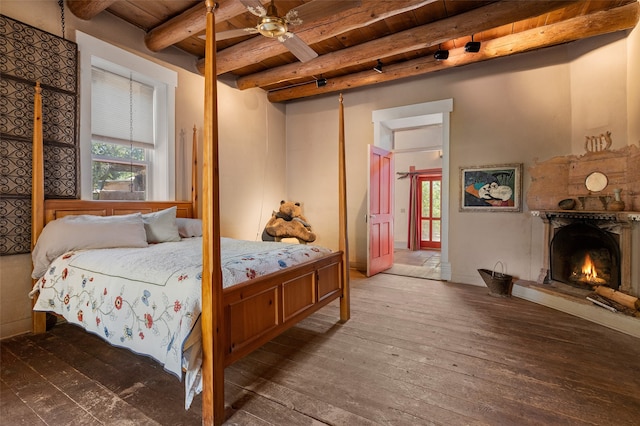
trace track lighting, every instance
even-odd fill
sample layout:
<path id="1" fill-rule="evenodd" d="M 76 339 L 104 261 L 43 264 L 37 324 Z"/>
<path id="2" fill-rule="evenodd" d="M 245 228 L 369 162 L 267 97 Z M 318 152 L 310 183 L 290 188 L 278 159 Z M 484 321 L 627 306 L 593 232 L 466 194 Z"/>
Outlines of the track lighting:
<path id="1" fill-rule="evenodd" d="M 473 39 L 473 34 L 471 37 L 471 41 L 465 44 L 465 52 L 475 53 L 479 52 L 481 44 L 480 42 L 475 42 Z"/>
<path id="2" fill-rule="evenodd" d="M 316 79 L 316 87 L 318 88 L 326 86 L 327 82 L 328 81 L 324 78 L 319 78 L 321 79 Z"/>
<path id="3" fill-rule="evenodd" d="M 449 55 L 449 51 L 448 50 L 444 50 L 439 48 L 434 54 L 434 58 L 439 61 L 448 59 Z"/>
<path id="4" fill-rule="evenodd" d="M 377 61 L 377 65 L 373 67 L 373 71 L 374 70 L 379 73 L 382 73 L 383 71 L 383 64 L 381 60 L 379 58 Z"/>

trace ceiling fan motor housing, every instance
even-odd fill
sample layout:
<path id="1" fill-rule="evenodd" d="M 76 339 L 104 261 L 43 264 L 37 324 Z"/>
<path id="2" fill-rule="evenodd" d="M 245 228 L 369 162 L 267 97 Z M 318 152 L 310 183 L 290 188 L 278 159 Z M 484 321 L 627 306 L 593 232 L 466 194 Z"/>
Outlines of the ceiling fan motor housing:
<path id="1" fill-rule="evenodd" d="M 258 31 L 263 35 L 270 38 L 275 38 L 284 35 L 288 30 L 287 25 L 284 19 L 277 16 L 278 15 L 270 16 L 268 15 L 263 17 L 257 27 Z"/>

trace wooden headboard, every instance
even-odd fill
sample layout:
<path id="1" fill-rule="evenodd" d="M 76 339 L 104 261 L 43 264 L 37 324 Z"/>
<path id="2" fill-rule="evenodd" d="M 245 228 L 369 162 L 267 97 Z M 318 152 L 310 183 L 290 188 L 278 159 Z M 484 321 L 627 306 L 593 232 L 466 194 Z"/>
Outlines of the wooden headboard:
<path id="1" fill-rule="evenodd" d="M 176 206 L 177 208 L 176 217 L 190 218 L 194 217 L 193 205 L 191 201 L 126 201 L 104 200 L 78 200 L 52 199 L 44 201 L 44 209 L 45 223 L 65 216 L 87 214 L 101 216 L 124 215 L 138 212 L 143 213 L 148 213 L 157 211 Z"/>
<path id="2" fill-rule="evenodd" d="M 37 240 L 46 224 L 58 218 L 70 215 L 87 214 L 101 216 L 124 215 L 138 212 L 143 213 L 149 213 L 177 206 L 176 217 L 193 218 L 198 217 L 197 174 L 197 129 L 194 125 L 192 148 L 192 178 L 191 201 L 144 201 L 53 199 L 45 200 L 44 179 L 44 157 L 42 115 L 42 90 L 39 82 L 37 81 L 34 96 L 34 107 L 32 157 L 32 187 L 31 210 L 31 248 L 35 247 Z M 46 329 L 45 312 L 33 312 L 32 314 L 34 333 L 43 333 Z"/>

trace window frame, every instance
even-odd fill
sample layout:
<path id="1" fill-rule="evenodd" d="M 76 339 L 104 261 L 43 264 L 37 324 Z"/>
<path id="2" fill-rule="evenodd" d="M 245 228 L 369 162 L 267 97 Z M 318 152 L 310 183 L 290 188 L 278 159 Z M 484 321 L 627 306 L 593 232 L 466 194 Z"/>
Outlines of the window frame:
<path id="1" fill-rule="evenodd" d="M 154 147 L 150 160 L 150 176 L 147 180 L 147 200 L 175 200 L 175 90 L 177 86 L 177 72 L 127 51 L 76 30 L 76 40 L 80 53 L 80 141 L 81 199 L 92 200 L 91 109 L 91 67 L 96 66 L 126 76 L 132 71 L 134 78 L 151 85 L 155 87 L 154 102 L 155 106 L 154 129 Z"/>

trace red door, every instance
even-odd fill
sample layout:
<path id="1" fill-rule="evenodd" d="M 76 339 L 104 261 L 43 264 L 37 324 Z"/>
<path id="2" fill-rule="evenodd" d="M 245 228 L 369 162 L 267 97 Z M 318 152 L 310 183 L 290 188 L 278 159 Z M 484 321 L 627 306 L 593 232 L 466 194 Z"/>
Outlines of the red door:
<path id="1" fill-rule="evenodd" d="M 441 249 L 441 191 L 442 179 L 441 174 L 434 175 L 422 175 L 418 177 L 418 184 L 416 189 L 418 193 L 416 198 L 418 211 L 416 217 L 420 218 L 417 229 L 420 236 L 420 247 L 423 249 Z"/>
<path id="2" fill-rule="evenodd" d="M 372 276 L 393 266 L 393 248 L 394 244 L 393 223 L 393 179 L 394 169 L 392 153 L 381 148 L 369 145 L 369 185 L 368 198 L 369 198 L 367 219 L 368 223 L 368 251 L 367 276 Z"/>

